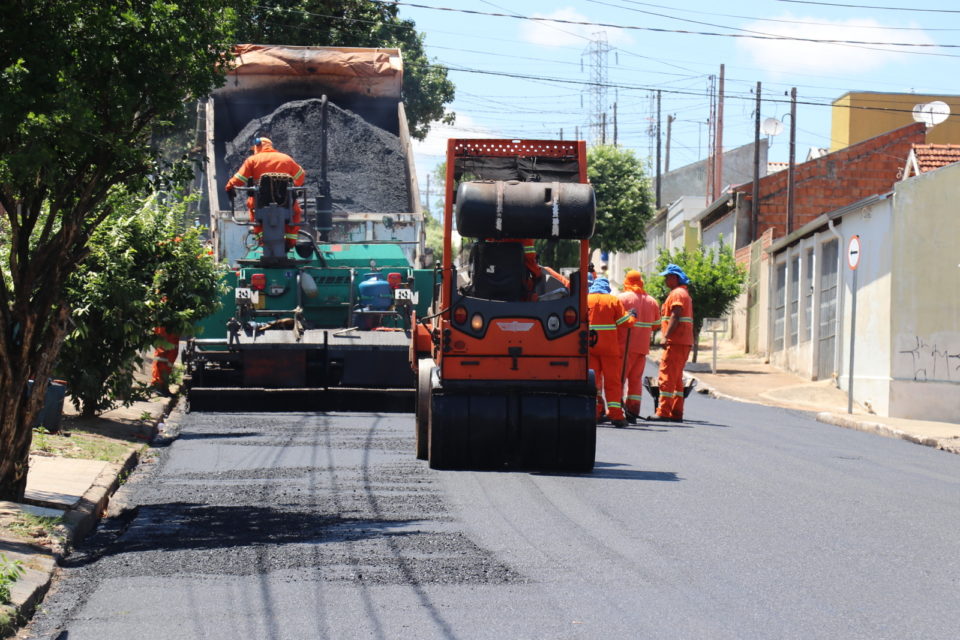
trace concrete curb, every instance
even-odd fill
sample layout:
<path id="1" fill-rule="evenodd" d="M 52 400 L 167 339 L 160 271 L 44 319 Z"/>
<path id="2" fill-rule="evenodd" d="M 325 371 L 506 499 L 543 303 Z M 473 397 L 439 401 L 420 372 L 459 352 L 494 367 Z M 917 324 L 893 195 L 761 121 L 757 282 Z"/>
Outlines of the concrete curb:
<path id="1" fill-rule="evenodd" d="M 701 379 L 697 377 L 697 386 L 695 390 L 698 393 L 706 395 L 713 398 L 750 404 L 765 405 L 765 403 L 763 403 L 726 394 L 718 391 L 713 387 L 706 383 Z"/>
<path id="2" fill-rule="evenodd" d="M 824 423 L 892 438 L 905 440 L 913 443 L 931 447 L 955 454 L 960 454 L 960 442 L 947 442 L 940 438 L 915 435 L 882 423 L 856 419 L 850 416 L 826 412 L 821 412 L 816 415 L 817 420 Z"/>

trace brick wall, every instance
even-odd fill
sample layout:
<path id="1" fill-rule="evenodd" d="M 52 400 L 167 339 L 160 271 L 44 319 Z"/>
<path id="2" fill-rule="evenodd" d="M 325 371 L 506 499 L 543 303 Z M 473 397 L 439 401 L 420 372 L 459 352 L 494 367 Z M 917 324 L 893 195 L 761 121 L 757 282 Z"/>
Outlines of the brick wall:
<path id="1" fill-rule="evenodd" d="M 924 143 L 926 129 L 924 123 L 914 123 L 821 157 L 795 166 L 794 181 L 794 212 L 793 231 L 821 215 L 865 198 L 890 191 L 895 183 L 913 145 Z M 787 186 L 788 171 L 781 171 L 764 177 L 759 180 L 760 206 L 758 229 L 760 235 L 771 229 L 773 238 L 786 236 Z M 752 194 L 752 182 L 734 189 L 747 194 Z"/>

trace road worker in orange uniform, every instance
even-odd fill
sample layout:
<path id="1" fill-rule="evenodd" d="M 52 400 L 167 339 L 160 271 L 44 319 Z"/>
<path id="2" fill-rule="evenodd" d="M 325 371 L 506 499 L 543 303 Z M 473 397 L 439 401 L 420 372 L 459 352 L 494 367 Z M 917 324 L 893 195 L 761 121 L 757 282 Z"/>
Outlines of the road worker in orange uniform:
<path id="1" fill-rule="evenodd" d="M 651 333 L 660 323 L 660 308 L 656 300 L 645 292 L 642 275 L 637 270 L 631 270 L 626 273 L 623 290 L 618 296 L 626 311 L 634 316 L 635 322 L 627 337 L 626 344 L 621 346 L 626 358 L 624 369 L 624 380 L 626 388 L 626 397 L 624 408 L 628 421 L 633 421 L 639 416 L 642 396 L 642 379 L 650 346 Z"/>
<path id="2" fill-rule="evenodd" d="M 604 396 L 606 400 L 606 416 L 615 427 L 625 427 L 627 423 L 622 406 L 622 394 L 623 390 L 621 336 L 625 342 L 627 332 L 636 320 L 626 311 L 618 298 L 612 294 L 607 278 L 599 277 L 590 286 L 587 299 L 590 331 L 589 363 L 595 374 L 598 393 L 597 402 L 597 413 L 598 421 L 604 417 Z"/>
<path id="3" fill-rule="evenodd" d="M 294 186 L 302 186 L 305 181 L 305 173 L 301 166 L 288 155 L 274 149 L 271 140 L 265 137 L 256 137 L 252 149 L 253 154 L 246 159 L 240 169 L 227 183 L 225 188 L 232 200 L 234 187 L 248 187 L 257 185 L 261 176 L 267 173 L 279 173 L 289 175 L 293 180 Z M 298 201 L 294 198 L 292 223 L 285 226 L 285 245 L 288 250 L 295 246 L 302 217 L 302 210 Z M 252 196 L 246 200 L 251 222 L 255 220 L 254 216 L 255 202 Z M 253 227 L 253 232 L 258 235 L 262 233 L 262 227 L 257 225 Z"/>
<path id="4" fill-rule="evenodd" d="M 179 351 L 179 336 L 162 327 L 157 327 L 153 330 L 157 337 L 155 342 L 156 346 L 153 356 L 153 361 L 151 373 L 151 386 L 164 396 L 170 396 L 169 383 L 171 372 Z"/>
<path id="5" fill-rule="evenodd" d="M 661 338 L 664 348 L 661 358 L 658 381 L 659 389 L 659 403 L 655 417 L 649 419 L 669 421 L 682 421 L 684 400 L 683 370 L 693 344 L 693 303 L 687 287 L 691 281 L 679 266 L 671 263 L 660 275 L 665 276 L 665 283 L 671 290 L 661 309 Z"/>

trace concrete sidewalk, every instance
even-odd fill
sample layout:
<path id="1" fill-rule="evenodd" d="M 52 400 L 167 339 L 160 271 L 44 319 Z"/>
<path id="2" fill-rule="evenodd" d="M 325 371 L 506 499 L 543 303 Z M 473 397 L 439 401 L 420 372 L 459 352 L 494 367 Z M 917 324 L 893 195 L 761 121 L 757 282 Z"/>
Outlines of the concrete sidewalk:
<path id="1" fill-rule="evenodd" d="M 814 412 L 818 421 L 839 426 L 906 440 L 960 455 L 960 424 L 877 416 L 866 407 L 854 403 L 852 413 L 848 413 L 848 395 L 830 380 L 812 382 L 745 355 L 729 343 L 718 343 L 716 373 L 712 373 L 712 349 L 701 347 L 697 363 L 687 363 L 686 372 L 698 380 L 697 391 L 715 397 Z M 651 359 L 659 360 L 659 348 L 651 351 Z"/>
<path id="2" fill-rule="evenodd" d="M 11 587 L 10 604 L 0 606 L 0 637 L 7 637 L 30 617 L 50 586 L 59 559 L 68 553 L 71 546 L 91 532 L 106 509 L 111 496 L 127 473 L 139 462 L 142 448 L 157 435 L 163 419 L 175 405 L 175 399 L 158 397 L 106 412 L 93 419 L 81 419 L 69 402 L 65 403 L 61 430 L 68 433 L 73 428 L 87 428 L 129 444 L 120 462 L 114 462 L 31 454 L 26 491 L 23 503 L 0 501 L 0 552 L 10 561 L 20 561 L 23 574 Z M 22 519 L 21 514 L 62 519 L 55 535 L 35 539 L 11 534 L 5 526 Z"/>

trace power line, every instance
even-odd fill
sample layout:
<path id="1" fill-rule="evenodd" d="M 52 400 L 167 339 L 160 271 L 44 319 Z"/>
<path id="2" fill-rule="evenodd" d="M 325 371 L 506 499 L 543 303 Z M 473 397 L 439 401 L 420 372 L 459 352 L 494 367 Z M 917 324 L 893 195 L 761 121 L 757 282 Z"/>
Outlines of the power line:
<path id="1" fill-rule="evenodd" d="M 398 0 L 370 0 L 371 2 L 440 11 L 452 12 L 493 17 L 501 17 L 524 20 L 617 29 L 706 36 L 751 39 L 793 41 L 820 44 L 841 44 L 899 47 L 932 48 L 960 48 L 960 45 L 928 43 L 908 43 L 809 38 L 790 36 L 722 33 L 671 29 L 609 23 L 573 20 L 480 11 L 476 10 L 432 6 Z M 798 0 L 779 0 L 783 1 L 800 1 Z"/>
<path id="2" fill-rule="evenodd" d="M 451 71 L 538 81 L 552 83 L 588 85 L 595 84 L 591 81 L 541 76 L 533 76 L 525 74 L 474 69 L 444 64 L 443 67 Z M 891 107 L 872 107 L 856 105 L 846 105 L 812 101 L 796 100 L 798 105 L 839 108 L 862 111 L 879 111 L 893 113 L 913 113 L 912 109 L 902 109 Z M 666 94 L 670 94 L 702 97 L 703 92 L 674 89 L 659 89 L 655 87 L 617 83 L 606 83 L 607 88 L 616 88 L 635 91 L 654 91 L 659 90 Z M 725 98 L 755 101 L 755 97 L 748 93 L 740 94 L 734 92 L 724 91 Z M 790 99 L 765 98 L 764 102 L 768 104 L 791 104 Z M 951 117 L 958 117 L 960 114 L 951 114 Z"/>
<path id="3" fill-rule="evenodd" d="M 823 22 L 768 18 L 699 11 L 643 2 L 635 0 L 620 0 L 627 4 L 679 11 L 685 13 L 750 20 L 758 22 L 768 22 L 784 24 L 792 24 L 816 26 L 822 26 Z M 874 25 L 844 25 L 845 28 L 866 30 L 913 31 L 942 31 L 951 32 L 960 31 L 960 29 L 945 28 L 906 27 Z"/>
<path id="4" fill-rule="evenodd" d="M 960 10 L 929 9 L 923 8 L 894 7 L 886 6 L 862 5 L 814 1 L 810 0 L 776 0 L 780 2 L 800 4 L 829 6 L 833 7 L 846 8 L 873 9 L 897 11 L 923 12 L 956 14 L 960 13 Z"/>

